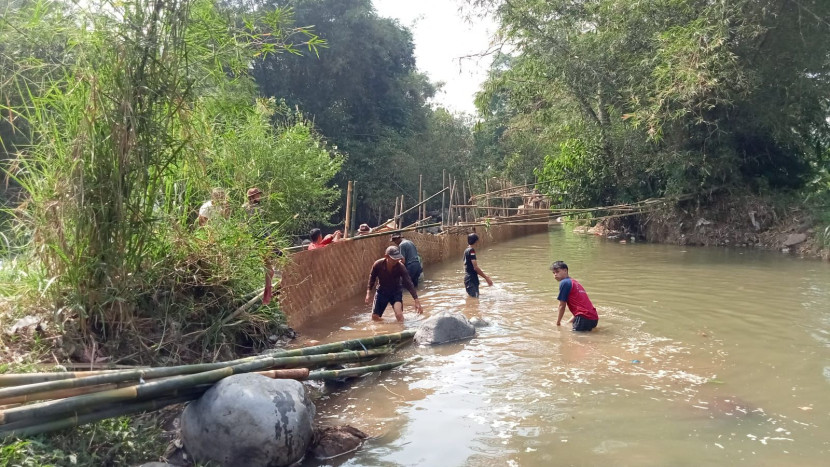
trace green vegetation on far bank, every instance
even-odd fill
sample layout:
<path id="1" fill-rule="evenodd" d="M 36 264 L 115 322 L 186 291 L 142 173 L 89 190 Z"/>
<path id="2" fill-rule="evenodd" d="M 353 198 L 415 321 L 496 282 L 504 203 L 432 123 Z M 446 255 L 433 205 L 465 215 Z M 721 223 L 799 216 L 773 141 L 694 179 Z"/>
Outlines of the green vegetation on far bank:
<path id="1" fill-rule="evenodd" d="M 510 175 L 553 180 L 549 192 L 564 204 L 576 207 L 601 206 L 686 193 L 698 195 L 694 208 L 705 210 L 731 196 L 783 197 L 808 210 L 823 232 L 828 225 L 830 144 L 830 3 L 823 1 L 742 0 L 722 3 L 699 0 L 603 0 L 592 2 L 512 0 L 471 0 L 471 4 L 489 11 L 498 18 L 501 38 L 512 53 L 497 56 L 477 103 L 483 119 L 476 137 L 487 147 L 494 163 Z"/>

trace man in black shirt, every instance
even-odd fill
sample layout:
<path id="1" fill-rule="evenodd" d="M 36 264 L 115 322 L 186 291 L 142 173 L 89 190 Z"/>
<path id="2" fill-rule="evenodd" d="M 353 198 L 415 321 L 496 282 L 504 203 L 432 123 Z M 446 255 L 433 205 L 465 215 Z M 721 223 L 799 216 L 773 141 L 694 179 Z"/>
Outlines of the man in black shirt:
<path id="1" fill-rule="evenodd" d="M 382 316 L 388 305 L 392 304 L 395 315 L 398 322 L 403 322 L 402 288 L 406 287 L 414 300 L 414 305 L 419 315 L 423 312 L 415 287 L 411 280 L 407 271 L 402 262 L 403 258 L 397 246 L 391 246 L 386 249 L 385 256 L 374 263 L 371 270 L 365 299 L 365 303 L 369 304 L 372 292 L 375 288 L 375 284 L 377 280 L 377 286 L 372 313 L 372 319 L 378 321 L 382 320 Z"/>
<path id="2" fill-rule="evenodd" d="M 478 234 L 472 233 L 468 235 L 468 246 L 464 253 L 464 259 L 465 273 L 464 282 L 467 293 L 474 298 L 479 296 L 479 275 L 484 278 L 489 286 L 493 285 L 492 280 L 480 268 L 477 263 L 477 259 L 475 250 L 473 246 L 479 239 Z"/>

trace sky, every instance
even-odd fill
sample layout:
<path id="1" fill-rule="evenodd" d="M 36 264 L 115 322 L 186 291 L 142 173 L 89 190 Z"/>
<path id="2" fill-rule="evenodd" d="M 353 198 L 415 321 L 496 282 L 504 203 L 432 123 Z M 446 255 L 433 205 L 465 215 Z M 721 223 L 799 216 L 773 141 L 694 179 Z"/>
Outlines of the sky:
<path id="1" fill-rule="evenodd" d="M 433 82 L 441 82 L 445 83 L 441 92 L 436 95 L 435 102 L 453 111 L 475 114 L 474 97 L 485 79 L 492 57 L 474 58 L 459 60 L 463 56 L 481 53 L 487 50 L 496 27 L 494 22 L 478 18 L 472 25 L 458 9 L 463 0 L 372 0 L 379 16 L 398 19 L 403 26 L 409 27 L 413 34 L 416 59 L 419 70 L 427 74 Z"/>

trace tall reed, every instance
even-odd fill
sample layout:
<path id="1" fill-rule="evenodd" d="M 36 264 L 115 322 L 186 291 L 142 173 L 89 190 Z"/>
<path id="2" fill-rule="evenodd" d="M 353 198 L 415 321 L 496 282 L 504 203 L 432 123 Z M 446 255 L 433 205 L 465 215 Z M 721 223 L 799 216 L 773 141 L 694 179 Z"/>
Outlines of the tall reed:
<path id="1" fill-rule="evenodd" d="M 240 18 L 222 10 L 214 0 L 102 0 L 77 4 L 56 0 L 35 0 L 14 6 L 0 26 L 0 40 L 44 41 L 44 29 L 54 33 L 43 45 L 60 49 L 60 54 L 38 57 L 30 68 L 19 66 L 0 85 L 2 95 L 15 97 L 0 105 L 1 113 L 15 116 L 27 142 L 15 144 L 17 156 L 6 172 L 24 188 L 24 200 L 13 212 L 16 238 L 22 240 L 50 287 L 40 291 L 52 309 L 67 310 L 85 338 L 132 346 L 141 353 L 176 352 L 182 336 L 195 329 L 209 327 L 234 308 L 240 296 L 261 286 L 264 262 L 276 261 L 274 249 L 285 242 L 283 235 L 303 222 L 325 219 L 335 197 L 328 184 L 343 158 L 327 149 L 304 122 L 290 128 L 273 128 L 269 122 L 270 103 L 255 103 L 255 88 L 246 73 L 252 59 L 272 53 L 299 53 L 300 47 L 315 51 L 323 42 L 307 29 L 291 26 L 289 9 L 260 12 Z M 236 345 L 234 332 L 262 336 L 274 322 L 274 306 L 250 314 L 244 324 L 229 328 L 213 326 L 202 342 L 205 351 L 222 344 Z M 229 215 L 200 228 L 195 227 L 196 212 L 213 187 L 224 187 L 233 201 Z M 246 188 L 256 185 L 266 190 L 266 201 L 256 226 L 239 210 Z M 17 57 L 18 64 L 32 57 Z"/>

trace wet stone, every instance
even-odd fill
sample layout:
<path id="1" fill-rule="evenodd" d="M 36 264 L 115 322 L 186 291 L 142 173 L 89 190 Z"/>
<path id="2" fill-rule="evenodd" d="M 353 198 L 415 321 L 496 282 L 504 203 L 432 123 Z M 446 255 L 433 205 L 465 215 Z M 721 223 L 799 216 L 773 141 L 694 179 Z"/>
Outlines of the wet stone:
<path id="1" fill-rule="evenodd" d="M 292 465 L 304 456 L 312 440 L 313 434 L 312 423 L 316 408 L 309 398 L 302 383 L 293 380 L 271 379 L 255 373 L 229 376 L 216 384 L 199 399 L 188 405 L 181 417 L 181 433 L 187 452 L 198 462 L 211 462 L 216 465 L 225 466 L 271 467 Z"/>
<path id="2" fill-rule="evenodd" d="M 802 243 L 807 240 L 807 235 L 802 233 L 794 233 L 789 235 L 782 245 L 785 247 L 791 247 Z"/>
<path id="3" fill-rule="evenodd" d="M 368 436 L 360 430 L 349 425 L 344 426 L 324 427 L 319 427 L 315 430 L 313 446 L 311 449 L 311 454 L 318 459 L 328 459 L 342 455 L 357 450 Z"/>
<path id="4" fill-rule="evenodd" d="M 473 338 L 476 332 L 475 327 L 468 321 L 466 317 L 459 313 L 453 313 L 444 311 L 427 319 L 416 332 L 414 338 L 415 342 L 420 345 L 435 345 Z"/>
<path id="5" fill-rule="evenodd" d="M 490 326 L 490 323 L 486 320 L 482 318 L 478 317 L 473 318 L 468 321 L 476 328 L 478 328 Z"/>

